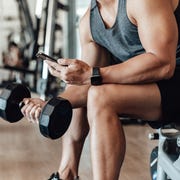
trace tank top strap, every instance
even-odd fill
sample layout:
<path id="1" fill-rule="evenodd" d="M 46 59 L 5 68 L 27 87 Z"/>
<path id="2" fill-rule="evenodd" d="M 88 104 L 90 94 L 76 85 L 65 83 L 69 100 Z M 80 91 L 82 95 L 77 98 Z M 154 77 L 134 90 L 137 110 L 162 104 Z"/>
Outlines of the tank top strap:
<path id="1" fill-rule="evenodd" d="M 91 10 L 93 10 L 97 5 L 97 4 L 96 0 L 91 0 Z"/>

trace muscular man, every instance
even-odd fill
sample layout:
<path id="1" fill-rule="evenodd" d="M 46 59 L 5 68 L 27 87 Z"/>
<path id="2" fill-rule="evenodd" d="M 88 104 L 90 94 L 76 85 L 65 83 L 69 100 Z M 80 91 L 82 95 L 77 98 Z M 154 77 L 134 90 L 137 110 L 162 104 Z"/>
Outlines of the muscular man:
<path id="1" fill-rule="evenodd" d="M 59 59 L 57 63 L 47 61 L 50 73 L 55 76 L 63 80 L 68 84 L 66 90 L 60 95 L 70 101 L 74 109 L 72 121 L 68 130 L 62 138 L 62 157 L 58 172 L 61 179 L 71 180 L 77 178 L 79 161 L 84 142 L 89 131 L 90 134 L 93 180 L 117 180 L 119 176 L 125 153 L 125 139 L 123 129 L 119 117 L 126 115 L 143 119 L 150 121 L 161 121 L 163 124 L 180 117 L 179 105 L 180 99 L 180 71 L 177 67 L 180 62 L 180 43 L 178 38 L 180 22 L 180 4 L 178 0 L 91 0 L 91 5 L 82 19 L 80 25 L 80 35 L 82 50 L 82 56 L 81 60 L 71 59 Z M 22 110 L 23 114 L 31 121 L 37 121 L 41 108 L 45 102 L 38 99 L 25 99 L 25 105 Z M 99 71 L 102 78 L 98 78 L 96 82 L 91 81 L 93 67 L 100 67 Z M 57 177 L 59 175 L 53 175 L 50 179 Z"/>

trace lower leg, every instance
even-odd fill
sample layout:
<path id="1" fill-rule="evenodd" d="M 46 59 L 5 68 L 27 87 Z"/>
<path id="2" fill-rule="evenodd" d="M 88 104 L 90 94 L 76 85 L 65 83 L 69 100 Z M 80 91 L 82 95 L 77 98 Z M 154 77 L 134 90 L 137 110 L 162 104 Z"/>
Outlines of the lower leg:
<path id="1" fill-rule="evenodd" d="M 72 180 L 78 176 L 78 169 L 80 157 L 83 147 L 85 139 L 88 133 L 89 127 L 87 122 L 85 110 L 83 109 L 78 109 L 73 111 L 73 116 L 71 124 L 68 130 L 62 138 L 62 157 L 59 168 L 58 172 L 59 172 L 61 179 L 63 179 Z"/>
<path id="2" fill-rule="evenodd" d="M 98 116 L 92 118 L 97 118 L 97 120 L 94 119 L 91 125 L 90 124 L 91 129 L 90 133 L 91 137 L 91 147 L 93 175 L 94 180 L 110 180 L 108 179 L 116 180 L 118 179 L 122 163 L 124 159 L 125 149 L 125 139 L 123 129 L 120 122 L 119 118 L 111 113 L 105 112 L 106 111 L 101 111 Z"/>

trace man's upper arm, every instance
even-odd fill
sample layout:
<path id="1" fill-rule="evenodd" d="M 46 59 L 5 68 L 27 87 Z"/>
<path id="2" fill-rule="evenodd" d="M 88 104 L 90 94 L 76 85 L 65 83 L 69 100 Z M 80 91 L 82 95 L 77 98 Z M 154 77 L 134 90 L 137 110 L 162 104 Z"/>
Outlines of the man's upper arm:
<path id="1" fill-rule="evenodd" d="M 88 9 L 84 16 L 82 18 L 80 22 L 79 28 L 80 32 L 81 53 L 81 60 L 85 61 L 87 63 L 91 66 L 104 66 L 108 65 L 109 56 L 108 55 L 109 53 L 102 47 L 95 42 L 94 41 L 91 34 L 90 23 L 90 9 Z"/>
<path id="2" fill-rule="evenodd" d="M 178 38 L 178 34 L 176 20 L 174 16 L 173 9 L 171 3 L 171 1 L 167 0 L 134 0 L 133 5 L 133 16 L 136 22 L 138 29 L 139 36 L 143 46 L 147 53 L 151 53 L 155 55 L 159 58 L 161 64 L 162 63 L 170 63 L 173 67 L 175 64 L 176 50 Z"/>

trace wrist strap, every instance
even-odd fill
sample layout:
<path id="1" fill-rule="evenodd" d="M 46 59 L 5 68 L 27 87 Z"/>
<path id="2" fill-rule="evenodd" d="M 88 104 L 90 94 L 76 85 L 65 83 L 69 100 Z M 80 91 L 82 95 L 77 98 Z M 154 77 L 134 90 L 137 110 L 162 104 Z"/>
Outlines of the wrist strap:
<path id="1" fill-rule="evenodd" d="M 92 77 L 93 76 L 100 76 L 100 68 L 98 67 L 93 67 Z"/>

